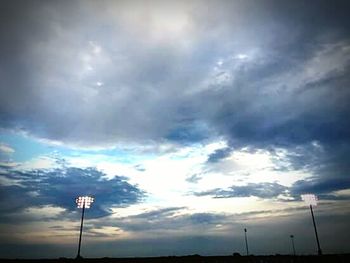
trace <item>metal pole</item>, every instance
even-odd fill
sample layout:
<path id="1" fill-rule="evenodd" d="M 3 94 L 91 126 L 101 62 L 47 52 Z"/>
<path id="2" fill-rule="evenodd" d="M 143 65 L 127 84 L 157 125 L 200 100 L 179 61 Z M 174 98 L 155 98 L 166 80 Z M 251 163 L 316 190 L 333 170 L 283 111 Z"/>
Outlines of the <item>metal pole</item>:
<path id="1" fill-rule="evenodd" d="M 80 254 L 81 246 L 82 233 L 83 227 L 84 216 L 85 208 L 85 202 L 84 202 L 82 210 L 81 224 L 80 229 L 79 243 L 78 250 L 77 258 L 81 258 Z"/>
<path id="2" fill-rule="evenodd" d="M 245 236 L 246 251 L 247 257 L 249 254 L 248 244 L 247 235 L 247 230 L 248 229 L 244 228 Z"/>
<path id="3" fill-rule="evenodd" d="M 292 244 L 293 251 L 293 255 L 296 256 L 296 254 L 294 242 L 294 235 L 290 235 L 291 240 Z"/>
<path id="4" fill-rule="evenodd" d="M 314 228 L 316 238 L 318 249 L 318 255 L 322 255 L 322 249 L 321 251 L 318 235 L 316 225 L 313 212 L 312 205 L 310 205 L 310 209 L 312 217 Z"/>

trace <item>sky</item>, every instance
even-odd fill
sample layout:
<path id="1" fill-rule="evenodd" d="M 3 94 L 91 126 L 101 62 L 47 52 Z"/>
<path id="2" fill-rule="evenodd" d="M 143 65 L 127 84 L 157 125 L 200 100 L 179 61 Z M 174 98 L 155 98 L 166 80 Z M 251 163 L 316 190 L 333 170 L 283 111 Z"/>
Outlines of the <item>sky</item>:
<path id="1" fill-rule="evenodd" d="M 234 251 L 245 255 L 244 228 L 247 229 L 250 254 L 292 254 L 290 235 L 294 235 L 297 254 L 316 254 L 317 249 L 309 207 L 300 198 L 300 194 L 313 193 L 320 199 L 314 210 L 322 250 L 326 253 L 350 253 L 350 160 L 350 26 L 348 1 L 289 1 L 285 0 L 197 1 L 33 1 L 3 0 L 1 4 L 0 15 L 0 258 L 42 258 L 75 257 L 77 252 L 81 212 L 76 206 L 75 197 L 90 194 L 96 200 L 85 214 L 82 253 L 83 257 L 126 257 L 184 255 L 231 255 Z"/>

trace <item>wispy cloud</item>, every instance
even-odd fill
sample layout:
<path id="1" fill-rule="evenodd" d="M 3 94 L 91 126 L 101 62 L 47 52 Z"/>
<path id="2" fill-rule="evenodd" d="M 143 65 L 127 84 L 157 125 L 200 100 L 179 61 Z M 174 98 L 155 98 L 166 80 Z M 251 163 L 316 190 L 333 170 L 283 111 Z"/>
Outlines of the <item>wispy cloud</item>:
<path id="1" fill-rule="evenodd" d="M 286 194 L 287 187 L 276 183 L 261 183 L 257 184 L 251 183 L 246 185 L 240 186 L 232 186 L 227 189 L 215 189 L 207 191 L 195 193 L 196 196 L 211 196 L 215 198 L 223 198 L 244 197 L 248 197 L 253 196 L 263 198 L 275 198 L 281 195 Z"/>
<path id="2" fill-rule="evenodd" d="M 15 152 L 15 150 L 9 146 L 5 144 L 0 143 L 0 154 L 11 154 Z"/>

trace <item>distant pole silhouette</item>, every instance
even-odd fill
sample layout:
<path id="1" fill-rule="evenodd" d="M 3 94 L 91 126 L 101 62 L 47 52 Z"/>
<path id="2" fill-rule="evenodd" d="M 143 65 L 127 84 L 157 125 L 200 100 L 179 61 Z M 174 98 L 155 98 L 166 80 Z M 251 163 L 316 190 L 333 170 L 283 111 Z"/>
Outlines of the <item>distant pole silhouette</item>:
<path id="1" fill-rule="evenodd" d="M 293 255 L 296 256 L 296 254 L 294 242 L 294 235 L 290 235 L 292 246 L 293 251 Z"/>
<path id="2" fill-rule="evenodd" d="M 314 228 L 316 238 L 318 249 L 318 255 L 322 255 L 322 251 L 320 245 L 319 239 L 318 236 L 317 229 L 316 225 L 313 211 L 312 206 L 310 203 L 310 209 L 312 217 Z"/>
<path id="3" fill-rule="evenodd" d="M 249 254 L 248 242 L 247 237 L 247 230 L 248 229 L 244 228 L 245 235 L 245 239 L 246 251 L 247 257 Z"/>
<path id="4" fill-rule="evenodd" d="M 80 229 L 79 243 L 78 248 L 77 258 L 81 258 L 80 252 L 81 248 L 81 241 L 82 237 L 83 223 L 84 219 L 85 207 L 85 202 L 84 202 L 82 210 L 81 224 Z"/>

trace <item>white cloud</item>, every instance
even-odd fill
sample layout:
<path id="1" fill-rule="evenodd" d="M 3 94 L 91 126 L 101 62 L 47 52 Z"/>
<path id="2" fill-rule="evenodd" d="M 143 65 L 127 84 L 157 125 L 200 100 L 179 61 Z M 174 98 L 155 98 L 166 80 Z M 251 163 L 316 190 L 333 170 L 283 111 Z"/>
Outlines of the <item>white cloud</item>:
<path id="1" fill-rule="evenodd" d="M 8 145 L 1 143 L 0 144 L 0 152 L 4 154 L 10 155 L 14 153 L 16 151 Z"/>
<path id="2" fill-rule="evenodd" d="M 264 150 L 259 150 L 255 152 L 251 152 L 246 149 L 235 150 L 226 158 L 215 163 L 207 163 L 208 156 L 216 150 L 227 147 L 225 141 L 220 140 L 206 145 L 196 145 L 174 149 L 169 152 L 152 153 L 142 150 L 134 150 L 124 153 L 124 158 L 120 159 L 112 154 L 85 154 L 77 152 L 75 156 L 66 157 L 67 164 L 76 167 L 95 167 L 111 178 L 117 175 L 127 177 L 130 183 L 135 184 L 147 193 L 144 203 L 131 206 L 127 208 L 113 210 L 120 216 L 126 216 L 164 207 L 185 207 L 194 212 L 230 212 L 233 206 L 237 212 L 252 211 L 258 207 L 270 208 L 274 206 L 274 202 L 268 200 L 264 201 L 254 197 L 244 198 L 214 199 L 210 197 L 196 197 L 193 193 L 219 188 L 225 189 L 233 185 L 239 186 L 249 183 L 278 183 L 288 187 L 297 181 L 312 176 L 306 171 L 289 170 L 281 171 L 275 169 L 276 156 Z M 288 150 L 280 148 L 277 152 L 280 160 L 285 162 L 284 165 L 288 165 Z M 199 180 L 195 183 L 190 183 L 186 180 L 194 174 L 198 174 Z M 280 203 L 281 207 L 286 204 Z M 138 169 L 141 165 L 142 169 Z"/>
<path id="3" fill-rule="evenodd" d="M 243 60 L 248 58 L 248 55 L 246 54 L 240 53 L 242 54 L 237 54 L 236 57 L 238 59 Z"/>
<path id="4" fill-rule="evenodd" d="M 65 209 L 60 207 L 56 207 L 49 205 L 44 205 L 46 206 L 34 207 L 30 207 L 24 210 L 23 215 L 28 217 L 40 219 L 49 218 L 55 217 L 59 215 L 65 211 Z"/>
<path id="5" fill-rule="evenodd" d="M 56 159 L 50 156 L 42 155 L 44 156 L 40 156 L 33 158 L 35 159 L 28 160 L 17 165 L 16 169 L 21 170 L 32 170 L 47 169 L 51 169 L 59 167 L 59 164 L 58 164 Z"/>

